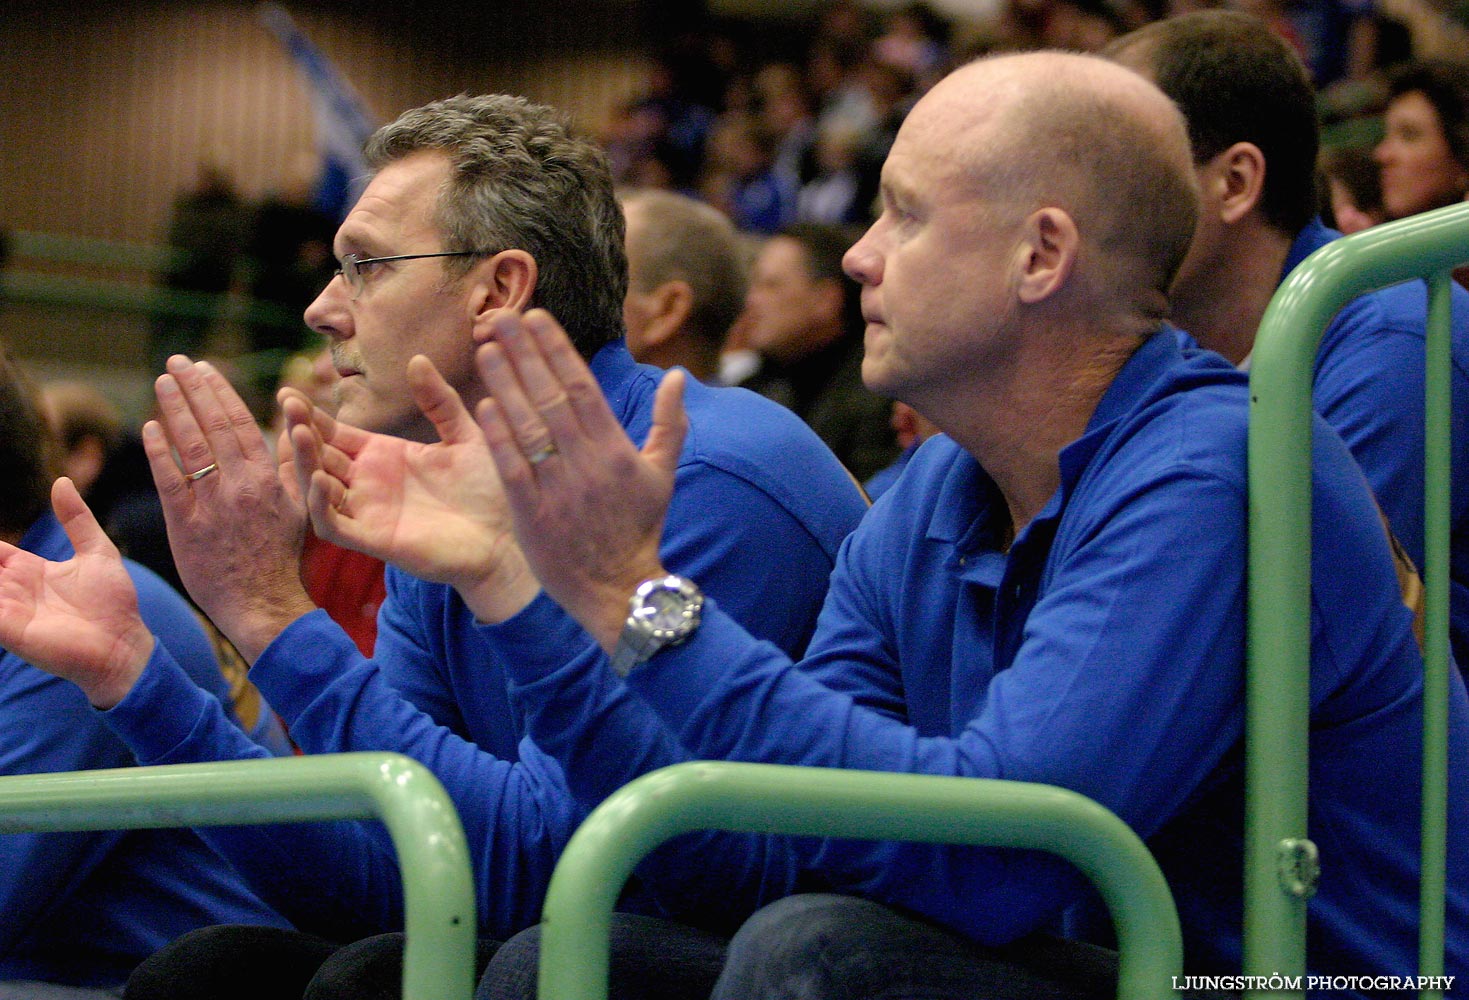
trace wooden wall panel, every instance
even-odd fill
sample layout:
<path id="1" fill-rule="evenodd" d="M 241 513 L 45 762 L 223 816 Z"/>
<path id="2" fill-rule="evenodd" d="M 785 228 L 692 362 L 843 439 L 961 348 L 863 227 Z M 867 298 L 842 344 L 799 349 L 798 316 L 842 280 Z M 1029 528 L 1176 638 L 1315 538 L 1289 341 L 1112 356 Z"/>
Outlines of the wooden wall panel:
<path id="1" fill-rule="evenodd" d="M 292 163 L 314 149 L 314 130 L 305 84 L 275 38 L 259 23 L 254 2 L 117 4 L 83 0 L 64 5 L 28 0 L 0 0 L 0 227 L 149 243 L 161 241 L 174 194 L 192 184 L 201 159 L 217 157 L 233 171 L 243 194 L 255 199 L 284 181 Z M 301 28 L 351 80 L 376 116 L 385 121 L 407 107 L 459 92 L 509 91 L 559 105 L 590 128 L 600 124 L 613 104 L 641 90 L 647 70 L 626 1 L 582 2 L 587 15 L 527 32 L 529 12 L 496 21 L 489 5 L 426 14 L 412 4 L 391 8 L 358 4 L 285 4 Z M 0 310 L 0 332 L 20 353 L 44 360 L 95 360 L 98 323 L 119 347 L 106 360 L 130 365 L 141 361 L 141 324 L 125 317 L 76 316 L 12 304 Z"/>

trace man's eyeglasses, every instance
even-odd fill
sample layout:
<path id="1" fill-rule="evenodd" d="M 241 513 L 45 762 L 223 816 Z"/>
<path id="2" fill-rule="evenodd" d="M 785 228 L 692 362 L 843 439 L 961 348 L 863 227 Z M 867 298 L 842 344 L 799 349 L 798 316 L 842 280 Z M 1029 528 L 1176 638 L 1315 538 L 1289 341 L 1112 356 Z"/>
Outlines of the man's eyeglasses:
<path id="1" fill-rule="evenodd" d="M 365 275 L 364 268 L 382 263 L 441 257 L 481 256 L 484 251 L 451 251 L 434 253 L 398 255 L 367 258 L 359 258 L 356 254 L 348 253 L 341 258 L 339 269 L 334 273 L 343 277 L 349 289 L 351 298 L 358 298 L 365 286 Z"/>

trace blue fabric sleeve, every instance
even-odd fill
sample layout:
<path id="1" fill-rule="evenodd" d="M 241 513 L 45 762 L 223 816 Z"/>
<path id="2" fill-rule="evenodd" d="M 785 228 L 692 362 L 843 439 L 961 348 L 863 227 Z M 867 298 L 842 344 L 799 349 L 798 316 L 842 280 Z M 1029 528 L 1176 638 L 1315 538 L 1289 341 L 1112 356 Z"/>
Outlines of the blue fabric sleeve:
<path id="1" fill-rule="evenodd" d="M 1048 782 L 1077 790 L 1108 805 L 1144 836 L 1160 827 L 1240 735 L 1244 497 L 1236 484 L 1181 473 L 1119 499 L 1055 573 L 1053 584 L 1030 613 L 1019 655 L 991 683 L 981 708 L 956 737 L 922 736 L 887 712 L 860 707 L 849 693 L 834 692 L 771 647 L 756 642 L 714 603 L 707 606 L 705 623 L 689 643 L 664 652 L 630 675 L 627 684 L 673 728 L 680 742 L 697 757 Z M 1038 855 L 922 845 L 782 841 L 794 858 L 759 863 L 766 871 L 813 867 L 837 886 L 923 913 L 983 942 L 1002 942 L 1036 928 L 1075 898 L 1080 882 L 1068 866 Z M 844 549 L 811 656 L 834 667 L 850 647 L 860 664 L 885 642 L 883 618 L 901 622 L 904 602 L 923 603 L 919 582 L 898 580 L 882 525 L 869 518 Z M 582 738 L 617 759 L 628 736 L 601 717 L 626 701 L 610 694 L 612 682 L 583 679 L 567 668 L 534 689 L 547 702 L 530 715 L 531 734 L 545 747 L 551 723 L 575 729 L 550 706 L 564 697 L 601 698 L 576 717 L 587 727 L 607 726 Z M 912 531 L 895 515 L 886 530 Z M 1201 534 L 1199 523 L 1224 526 Z"/>
<path id="2" fill-rule="evenodd" d="M 384 872 L 397 876 L 392 852 L 370 836 L 365 823 L 344 821 L 335 823 L 197 827 L 196 833 L 212 848 L 230 861 L 259 896 L 301 928 L 346 941 L 380 931 L 384 925 L 383 913 L 394 913 L 401 903 L 395 897 L 361 902 L 338 891 L 342 887 L 321 873 L 346 869 L 366 875 Z M 217 699 L 196 685 L 161 646 L 127 697 L 105 714 L 108 724 L 133 750 L 143 765 L 269 758 L 271 753 L 252 741 L 229 721 Z"/>
<path id="3" fill-rule="evenodd" d="M 463 734 L 467 729 L 451 683 L 443 670 L 449 656 L 442 643 L 424 632 L 425 615 L 412 579 L 390 565 L 385 572 L 386 597 L 380 610 L 373 659 L 389 682 L 411 703 L 423 711 L 437 723 Z"/>
<path id="4" fill-rule="evenodd" d="M 695 580 L 754 635 L 799 657 L 811 638 L 840 540 L 859 521 L 867 506 L 849 477 L 836 481 L 824 497 L 801 494 L 792 499 L 804 506 L 798 515 L 735 467 L 714 467 L 700 460 L 680 465 L 659 551 L 667 569 Z M 819 524 L 829 537 L 812 534 Z M 811 510 L 823 502 L 827 510 Z"/>
<path id="5" fill-rule="evenodd" d="M 524 709 L 531 738 L 525 745 L 556 760 L 561 766 L 570 793 L 587 811 L 627 783 L 658 768 L 694 759 L 652 709 L 612 673 L 600 648 L 588 638 L 580 655 L 568 661 L 564 656 L 526 656 L 516 659 L 511 698 Z M 719 833 L 698 833 L 676 838 L 648 856 L 636 871 L 664 914 L 701 926 L 732 933 L 757 906 L 795 890 L 799 882 L 794 853 L 787 849 L 770 849 L 769 838 Z M 481 627 L 502 644 L 546 648 L 532 640 L 551 631 L 579 627 L 544 593 L 520 614 L 500 625 Z"/>
<path id="6" fill-rule="evenodd" d="M 134 766 L 136 757 L 73 684 L 41 671 L 0 649 L 0 715 L 7 723 L 0 727 L 0 775 L 65 772 Z M 3 957 L 56 907 L 66 906 L 99 864 L 104 864 L 127 832 L 119 831 L 0 835 L 0 952 Z M 152 572 L 130 562 L 126 566 L 137 588 L 140 613 L 157 639 L 155 657 L 189 664 L 190 688 L 197 682 L 222 695 L 227 691 L 212 649 L 187 604 Z M 249 744 L 236 721 L 215 703 L 221 723 Z M 91 956 L 80 956 L 79 967 L 94 961 Z M 69 545 L 53 555 L 71 554 Z"/>
<path id="7" fill-rule="evenodd" d="M 471 849 L 479 900 L 481 934 L 507 935 L 536 921 L 555 860 L 583 814 L 568 793 L 556 763 L 536 754 L 515 765 L 496 758 L 440 726 L 404 698 L 383 676 L 375 662 L 363 658 L 345 633 L 318 610 L 290 625 L 257 661 L 252 677 L 286 720 L 294 737 L 307 752 L 387 750 L 406 754 L 428 767 L 444 785 L 460 814 Z M 320 877 L 320 871 L 332 871 L 332 893 L 351 900 L 353 908 L 370 913 L 378 931 L 401 925 L 401 887 L 396 866 L 357 862 L 354 851 L 349 860 L 303 869 L 301 877 Z M 372 859 L 386 850 L 386 836 L 374 828 Z"/>
<path id="8" fill-rule="evenodd" d="M 42 672 L 9 653 L 0 650 L 0 710 L 6 723 L 0 727 L 0 774 L 16 775 L 131 766 L 134 762 L 126 747 L 107 730 L 78 688 L 68 682 Z M 0 840 L 0 958 L 11 955 L 33 927 L 44 922 L 53 907 L 65 903 L 97 864 L 103 863 L 122 834 L 119 830 L 52 834 L 6 834 Z"/>

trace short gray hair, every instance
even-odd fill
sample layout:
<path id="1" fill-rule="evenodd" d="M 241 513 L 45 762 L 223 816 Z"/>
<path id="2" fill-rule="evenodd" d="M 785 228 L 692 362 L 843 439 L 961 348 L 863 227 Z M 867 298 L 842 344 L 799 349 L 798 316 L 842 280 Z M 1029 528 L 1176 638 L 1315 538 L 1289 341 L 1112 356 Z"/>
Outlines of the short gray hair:
<path id="1" fill-rule="evenodd" d="M 537 261 L 538 277 L 532 304 L 549 310 L 566 329 L 577 349 L 588 359 L 607 342 L 623 335 L 622 306 L 628 283 L 623 218 L 605 156 L 593 142 L 574 133 L 566 118 L 554 109 L 511 95 L 457 96 L 407 111 L 370 137 L 364 153 L 374 171 L 420 151 L 437 150 L 450 156 L 450 177 L 439 196 L 435 216 L 449 249 L 498 251 L 515 248 L 528 252 Z M 473 265 L 470 259 L 445 261 L 462 276 Z"/>

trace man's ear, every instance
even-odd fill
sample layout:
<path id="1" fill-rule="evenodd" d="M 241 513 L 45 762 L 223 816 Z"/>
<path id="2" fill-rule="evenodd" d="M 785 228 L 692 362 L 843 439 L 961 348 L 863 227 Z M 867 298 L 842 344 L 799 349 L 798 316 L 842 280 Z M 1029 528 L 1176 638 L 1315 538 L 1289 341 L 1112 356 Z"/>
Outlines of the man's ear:
<path id="1" fill-rule="evenodd" d="M 650 318 L 641 334 L 641 341 L 644 347 L 655 347 L 664 343 L 684 326 L 693 308 L 693 293 L 690 285 L 683 280 L 675 279 L 663 283 L 644 295 L 644 302 Z"/>
<path id="2" fill-rule="evenodd" d="M 1047 207 L 1035 211 L 1025 220 L 1022 240 L 1016 254 L 1016 294 L 1022 303 L 1035 304 L 1050 296 L 1064 286 L 1078 254 L 1080 238 L 1075 222 L 1068 213 L 1058 207 Z"/>
<path id="3" fill-rule="evenodd" d="M 1210 173 L 1215 183 L 1221 221 L 1231 225 L 1245 217 L 1257 207 L 1262 199 L 1267 167 L 1264 155 L 1258 147 L 1249 142 L 1237 142 L 1211 160 Z"/>
<path id="4" fill-rule="evenodd" d="M 481 262 L 466 277 L 472 284 L 470 304 L 472 315 L 477 316 L 492 310 L 507 308 L 523 311 L 531 307 L 538 277 L 537 261 L 527 252 L 520 249 L 507 249 Z"/>

